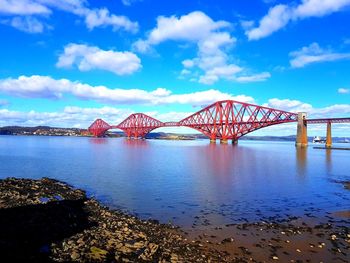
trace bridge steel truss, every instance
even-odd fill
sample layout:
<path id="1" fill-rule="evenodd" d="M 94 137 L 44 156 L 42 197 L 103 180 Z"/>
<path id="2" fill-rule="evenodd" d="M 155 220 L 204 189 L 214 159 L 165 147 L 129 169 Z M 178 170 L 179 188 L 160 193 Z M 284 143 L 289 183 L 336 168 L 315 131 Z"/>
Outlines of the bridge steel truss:
<path id="1" fill-rule="evenodd" d="M 179 126 L 186 126 L 198 130 L 212 140 L 218 139 L 223 140 L 231 140 L 235 141 L 246 134 L 259 129 L 269 126 L 284 123 L 293 122 L 297 122 L 297 114 L 251 104 L 239 102 L 231 100 L 217 102 L 203 109 L 180 121 L 179 122 Z"/>
<path id="2" fill-rule="evenodd" d="M 140 138 L 138 137 L 144 138 L 148 133 L 157 128 L 164 127 L 165 125 L 164 123 L 143 113 L 134 113 L 136 114 L 132 114 L 126 119 L 118 125 L 117 124 L 116 128 L 123 130 L 127 136 L 128 137 L 129 137 Z"/>
<path id="3" fill-rule="evenodd" d="M 169 127 L 180 126 L 192 128 L 202 133 L 212 140 L 220 139 L 225 141 L 230 140 L 236 141 L 241 137 L 250 132 L 269 126 L 283 123 L 296 122 L 298 115 L 294 113 L 246 103 L 230 100 L 216 102 L 189 116 L 178 122 L 162 122 L 143 113 L 138 113 L 132 114 L 118 125 L 114 126 L 110 125 L 101 119 L 97 119 L 87 130 L 94 136 L 101 137 L 110 129 L 122 129 L 128 137 L 143 138 L 150 132 L 155 129 L 162 127 Z"/>

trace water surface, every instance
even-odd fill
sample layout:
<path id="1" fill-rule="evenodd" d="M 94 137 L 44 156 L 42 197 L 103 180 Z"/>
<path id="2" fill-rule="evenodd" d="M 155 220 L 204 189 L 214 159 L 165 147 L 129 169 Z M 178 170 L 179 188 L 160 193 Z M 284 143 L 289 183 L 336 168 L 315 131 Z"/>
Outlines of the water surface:
<path id="1" fill-rule="evenodd" d="M 313 149 L 311 145 L 306 149 L 296 149 L 293 142 L 270 142 L 240 141 L 238 146 L 214 144 L 209 144 L 207 140 L 186 141 L 142 140 L 127 140 L 120 138 L 47 137 L 25 136 L 0 136 L 0 178 L 12 177 L 35 178 L 48 177 L 58 179 L 85 190 L 90 195 L 112 208 L 122 209 L 146 219 L 157 219 L 164 223 L 171 222 L 186 228 L 195 227 L 217 226 L 249 220 L 255 220 L 272 215 L 286 216 L 291 215 L 302 215 L 309 212 L 323 213 L 350 209 L 350 191 L 344 190 L 343 186 L 335 181 L 350 180 L 350 151 Z M 205 214 L 205 219 L 198 216 Z"/>

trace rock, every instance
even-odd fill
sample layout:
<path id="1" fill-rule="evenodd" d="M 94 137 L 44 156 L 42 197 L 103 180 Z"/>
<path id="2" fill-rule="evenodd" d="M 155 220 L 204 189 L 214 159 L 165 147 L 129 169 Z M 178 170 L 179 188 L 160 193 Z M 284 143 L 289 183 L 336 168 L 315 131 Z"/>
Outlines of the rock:
<path id="1" fill-rule="evenodd" d="M 108 252 L 107 251 L 94 246 L 93 245 L 90 249 L 90 254 L 89 254 L 91 259 L 98 261 L 104 260 L 105 259 Z"/>
<path id="2" fill-rule="evenodd" d="M 175 263 L 179 262 L 179 258 L 177 254 L 173 253 L 171 255 L 171 260 L 170 258 L 171 263 Z"/>
<path id="3" fill-rule="evenodd" d="M 74 252 L 71 254 L 71 258 L 74 262 L 75 261 L 81 256 L 75 251 L 72 251 Z"/>
<path id="4" fill-rule="evenodd" d="M 157 251 L 159 247 L 157 244 L 151 243 L 150 243 L 147 248 L 144 252 L 144 253 L 141 254 L 139 258 L 146 261 L 151 261 L 153 258 L 153 256 Z"/>
<path id="5" fill-rule="evenodd" d="M 129 254 L 133 252 L 133 251 L 130 247 L 123 245 L 125 246 L 120 247 L 119 250 L 121 253 L 125 254 Z"/>

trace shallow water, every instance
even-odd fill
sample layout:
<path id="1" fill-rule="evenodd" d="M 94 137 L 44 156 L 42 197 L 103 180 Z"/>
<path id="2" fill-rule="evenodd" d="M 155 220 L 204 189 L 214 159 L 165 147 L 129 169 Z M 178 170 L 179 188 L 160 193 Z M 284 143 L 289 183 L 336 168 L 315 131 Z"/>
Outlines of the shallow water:
<path id="1" fill-rule="evenodd" d="M 315 149 L 310 146 L 306 149 L 296 149 L 293 142 L 270 142 L 240 141 L 238 146 L 211 144 L 206 140 L 187 141 L 139 140 L 126 140 L 122 138 L 47 137 L 25 136 L 0 136 L 0 178 L 12 177 L 36 178 L 47 177 L 59 179 L 87 191 L 88 195 L 93 196 L 108 206 L 124 210 L 146 219 L 153 218 L 165 223 L 170 222 L 185 228 L 195 227 L 200 228 L 212 227 L 249 220 L 255 220 L 270 216 L 304 215 L 305 213 L 322 214 L 350 209 L 350 191 L 345 190 L 337 181 L 350 180 L 350 151 Z"/>

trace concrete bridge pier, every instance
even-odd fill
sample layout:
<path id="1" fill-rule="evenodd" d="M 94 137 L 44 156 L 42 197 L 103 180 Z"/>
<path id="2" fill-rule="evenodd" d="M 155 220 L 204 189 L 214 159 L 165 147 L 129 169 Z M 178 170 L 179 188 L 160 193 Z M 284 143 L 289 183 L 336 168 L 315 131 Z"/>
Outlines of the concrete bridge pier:
<path id="1" fill-rule="evenodd" d="M 221 139 L 220 142 L 220 144 L 228 144 L 228 140 L 226 139 Z"/>
<path id="2" fill-rule="evenodd" d="M 210 139 L 210 143 L 212 144 L 216 144 L 216 139 Z"/>
<path id="3" fill-rule="evenodd" d="M 331 129 L 331 123 L 329 120 L 327 123 L 327 131 L 326 144 L 326 148 L 331 148 L 332 144 L 332 140 Z"/>
<path id="4" fill-rule="evenodd" d="M 298 113 L 298 118 L 297 131 L 296 144 L 295 142 L 296 147 L 307 147 L 308 143 L 307 132 L 307 124 L 305 120 L 307 115 L 305 112 L 302 112 Z"/>

